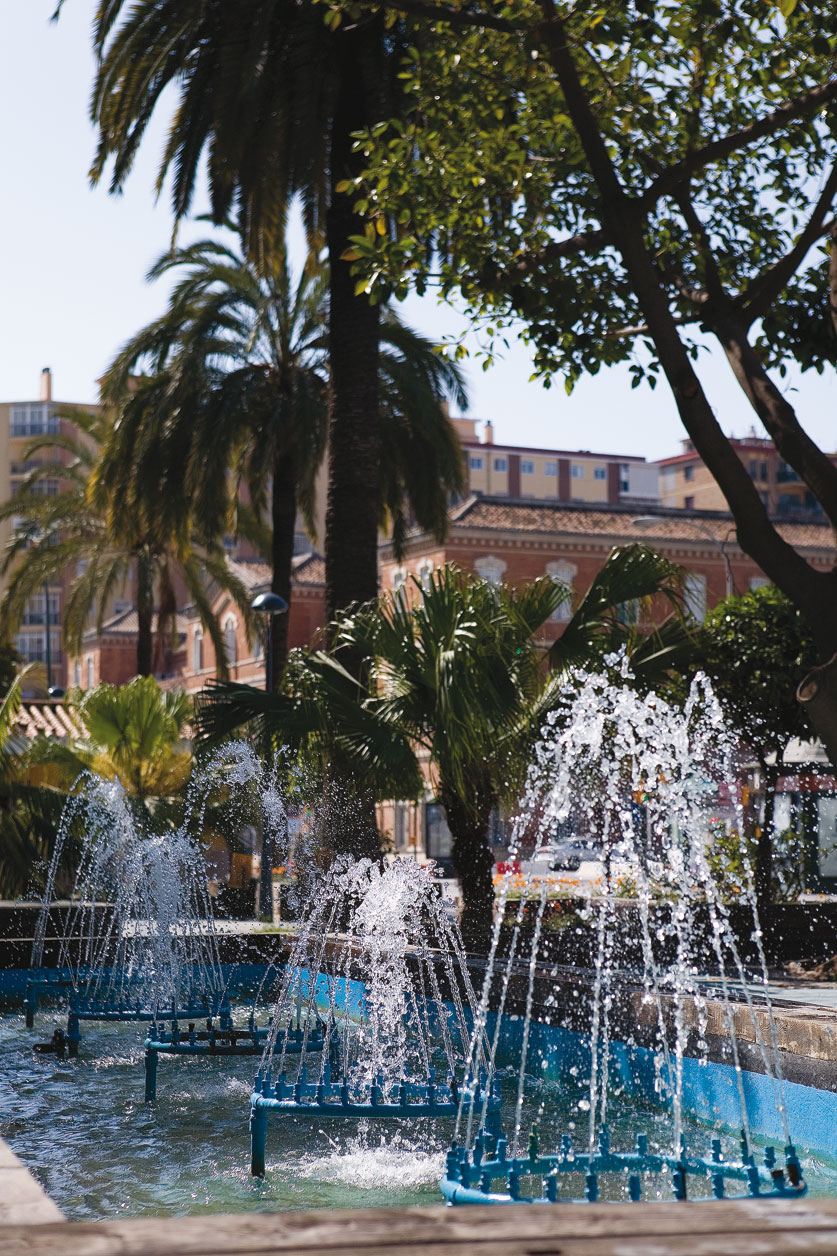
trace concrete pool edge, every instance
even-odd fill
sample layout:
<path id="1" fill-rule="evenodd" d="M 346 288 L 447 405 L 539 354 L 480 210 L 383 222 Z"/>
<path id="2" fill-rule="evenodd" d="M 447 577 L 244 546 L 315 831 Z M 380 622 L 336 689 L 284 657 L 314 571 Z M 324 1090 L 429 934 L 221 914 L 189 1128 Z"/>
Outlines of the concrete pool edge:
<path id="1" fill-rule="evenodd" d="M 4 1140 L 0 1137 L 0 1227 L 15 1226 L 31 1226 L 63 1221 L 63 1214 L 30 1171 L 15 1154 Z"/>

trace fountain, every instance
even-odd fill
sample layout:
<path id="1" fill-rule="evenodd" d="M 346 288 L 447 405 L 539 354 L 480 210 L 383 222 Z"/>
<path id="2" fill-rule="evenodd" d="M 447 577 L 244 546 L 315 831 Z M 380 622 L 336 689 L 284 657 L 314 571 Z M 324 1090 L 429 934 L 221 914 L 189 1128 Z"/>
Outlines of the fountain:
<path id="1" fill-rule="evenodd" d="M 456 1116 L 462 1097 L 460 1075 L 470 1041 L 470 1019 L 477 1004 L 457 925 L 448 918 L 428 868 L 400 860 L 382 869 L 367 859 L 354 864 L 338 861 L 327 876 L 307 916 L 302 921 L 281 985 L 273 1021 L 251 1097 L 251 1172 L 263 1176 L 268 1114 L 370 1119 Z M 483 1106 L 490 1127 L 501 1102 L 495 1086 L 490 1094 L 479 1076 L 469 1082 L 472 1098 Z M 286 1077 L 287 1057 L 301 1044 L 295 1078 Z"/>
<path id="2" fill-rule="evenodd" d="M 197 833 L 217 826 L 216 786 L 243 819 L 257 811 L 280 860 L 290 852 L 285 792 L 246 745 L 211 760 L 180 829 L 162 837 L 138 829 L 126 799 L 112 782 L 85 780 L 69 807 L 62 842 L 86 827 L 74 905 L 57 970 L 80 1017 L 150 1021 L 144 1052 L 146 1100 L 155 1100 L 160 1058 L 208 1066 L 182 1083 L 177 1104 L 160 1105 L 154 1121 L 174 1121 L 190 1088 L 194 1121 L 223 1126 L 228 1098 L 245 1080 L 214 1069 L 210 1061 L 260 1057 L 250 1100 L 251 1173 L 264 1176 L 269 1121 L 280 1125 L 285 1172 L 264 1189 L 304 1171 L 312 1127 L 335 1131 L 335 1158 L 355 1156 L 359 1130 L 374 1124 L 391 1142 L 414 1130 L 409 1156 L 443 1158 L 437 1128 L 454 1127 L 441 1189 L 449 1203 L 578 1202 L 604 1198 L 796 1198 L 808 1189 L 788 1122 L 786 1091 L 766 983 L 767 975 L 746 845 L 732 873 L 720 877 L 712 845 L 713 783 L 736 780 L 735 749 L 707 684 L 697 680 L 684 710 L 633 689 L 623 661 L 614 657 L 605 675 L 577 675 L 546 725 L 530 773 L 509 867 L 520 857 L 524 872 L 509 871 L 500 885 L 493 939 L 481 992 L 474 989 L 473 974 L 484 967 L 469 960 L 428 869 L 406 860 L 387 865 L 339 860 L 323 872 L 303 839 L 295 843 L 300 892 L 295 933 L 267 968 L 246 1024 L 234 1025 Z M 568 829 L 599 851 L 570 886 L 557 886 L 542 855 Z M 567 931 L 591 960 L 588 973 L 555 963 L 549 917 L 554 893 L 563 893 Z M 723 1109 L 702 1098 L 707 1071 L 724 1072 Z M 256 1023 L 255 1005 L 266 996 L 268 974 L 276 979 L 270 1025 Z M 690 1113 L 741 1132 L 708 1131 L 704 1151 Z M 754 1120 L 751 1099 L 756 1074 L 768 1098 Z M 33 976 L 30 1000 L 56 984 L 42 972 Z M 740 806 L 730 804 L 728 826 L 742 833 Z M 191 1157 L 199 1175 L 204 1149 L 198 1140 Z M 235 1175 L 235 1134 L 230 1132 L 229 1174 Z M 126 1073 L 139 1057 L 122 1048 Z M 43 928 L 32 958 L 43 954 Z"/>
<path id="3" fill-rule="evenodd" d="M 66 1039 L 71 1057 L 77 1053 L 82 1021 L 153 1021 L 167 1018 L 220 1016 L 225 1024 L 229 1016 L 203 856 L 198 843 L 184 827 L 174 832 L 146 834 L 120 782 L 85 773 L 77 782 L 68 801 L 56 843 L 32 952 L 32 969 L 42 969 L 45 934 L 57 872 L 66 845 L 80 831 L 83 836 L 73 892 L 73 902 L 59 943 L 58 978 L 32 978 L 27 989 L 26 1024 L 32 1026 L 39 993 L 65 990 L 69 999 Z"/>
<path id="4" fill-rule="evenodd" d="M 499 948 L 514 875 L 504 877 L 486 978 L 468 1058 L 467 1080 L 441 1192 L 451 1203 L 510 1202 L 520 1199 L 520 1178 L 541 1178 L 543 1203 L 558 1201 L 561 1175 L 581 1174 L 586 1200 L 598 1198 L 600 1174 L 618 1174 L 630 1200 L 640 1199 L 642 1175 L 668 1173 L 674 1198 L 685 1199 L 689 1177 L 709 1179 L 714 1197 L 723 1197 L 727 1180 L 743 1182 L 749 1195 L 787 1196 L 804 1192 L 797 1153 L 789 1134 L 781 1063 L 770 1002 L 765 993 L 757 1002 L 733 922 L 731 896 L 745 909 L 757 983 L 767 986 L 767 969 L 756 905 L 754 877 L 743 840 L 738 879 L 721 882 L 711 860 L 712 838 L 707 801 L 715 782 L 734 782 L 736 748 L 706 680 L 697 677 L 682 712 L 653 693 L 643 697 L 631 683 L 624 657 L 614 656 L 605 675 L 576 675 L 546 725 L 530 773 L 517 838 L 536 830 L 535 855 L 521 888 L 507 955 Z M 536 983 L 549 986 L 549 972 L 541 957 L 545 911 L 553 887 L 543 871 L 552 835 L 569 824 L 599 851 L 578 915 L 594 959 L 585 1016 L 575 1009 L 576 1050 L 589 1078 L 587 1097 L 578 1106 L 587 1116 L 586 1146 L 574 1151 L 570 1132 L 560 1135 L 554 1152 L 542 1155 L 536 1128 L 525 1155 L 521 1149 L 523 1097 L 528 1075 L 548 1066 L 546 1059 L 530 1058 Z M 707 1059 L 712 1028 L 725 1037 L 721 1049 L 737 1093 L 740 1158 L 723 1158 L 717 1139 L 708 1157 L 688 1155 L 682 1133 L 684 1086 L 696 1060 Z M 472 1084 L 476 1077 L 494 1078 L 512 972 L 525 973 L 525 1001 L 517 1046 L 517 1092 L 510 1139 L 492 1138 Z M 651 1072 L 655 1099 L 671 1111 L 671 1150 L 649 1153 L 645 1135 L 638 1132 L 632 1150 L 613 1151 L 607 1121 L 615 1091 L 628 1092 L 641 1072 Z M 779 1167 L 771 1146 L 758 1166 L 752 1148 L 742 1060 L 745 1050 L 770 1080 L 784 1143 L 784 1168 Z M 541 1005 L 542 1022 L 555 1018 L 556 996 L 548 994 Z M 749 1013 L 749 1030 L 742 1043 L 741 1008 Z M 524 927 L 528 905 L 536 907 L 531 931 Z M 744 818 L 739 809 L 733 820 L 742 834 Z M 494 1192 L 494 1180 L 503 1179 L 505 1190 Z"/>

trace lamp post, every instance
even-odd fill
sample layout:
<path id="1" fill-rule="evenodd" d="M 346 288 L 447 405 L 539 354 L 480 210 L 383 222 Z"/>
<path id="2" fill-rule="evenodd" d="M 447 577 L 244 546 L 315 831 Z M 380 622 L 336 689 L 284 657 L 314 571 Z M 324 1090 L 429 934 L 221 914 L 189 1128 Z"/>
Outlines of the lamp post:
<path id="1" fill-rule="evenodd" d="M 265 679 L 265 693 L 271 693 L 273 680 L 272 669 L 271 630 L 272 618 L 276 615 L 287 613 L 289 608 L 287 601 L 279 595 L 272 592 L 266 592 L 257 595 L 251 602 L 251 609 L 257 614 L 264 617 L 265 626 L 264 637 Z M 272 921 L 272 851 L 264 824 L 262 824 L 260 877 L 259 884 L 258 919 Z"/>
<path id="2" fill-rule="evenodd" d="M 728 598 L 734 592 L 732 571 L 730 561 L 725 549 L 726 540 L 720 542 L 708 528 L 695 521 L 687 519 L 677 519 L 678 524 L 684 527 L 689 528 L 707 540 L 718 550 L 724 563 L 725 571 L 725 594 Z M 648 515 L 632 518 L 630 522 L 632 526 L 646 531 L 660 522 L 660 516 Z"/>

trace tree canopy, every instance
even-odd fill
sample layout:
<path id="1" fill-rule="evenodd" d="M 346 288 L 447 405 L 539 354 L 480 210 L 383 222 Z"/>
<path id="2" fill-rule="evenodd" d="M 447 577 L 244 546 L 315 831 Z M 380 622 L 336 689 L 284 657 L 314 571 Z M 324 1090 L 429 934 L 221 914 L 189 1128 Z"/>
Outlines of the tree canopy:
<path id="1" fill-rule="evenodd" d="M 413 107 L 408 117 L 369 130 L 362 142 L 368 169 L 353 185 L 368 228 L 352 242 L 355 264 L 367 288 L 403 293 L 410 282 L 462 293 L 478 316 L 522 319 L 535 348 L 536 370 L 546 378 L 560 371 L 569 390 L 580 375 L 626 360 L 637 382 L 665 376 L 693 447 L 714 475 L 733 513 L 740 545 L 805 615 L 822 660 L 831 658 L 837 638 L 837 578 L 786 542 L 711 407 L 696 369 L 700 345 L 708 335 L 720 346 L 748 402 L 790 470 L 807 486 L 828 521 L 837 527 L 837 464 L 811 439 L 771 373 L 797 354 L 804 365 L 823 366 L 837 357 L 828 317 L 837 310 L 837 249 L 831 249 L 837 188 L 837 11 L 827 2 L 769 4 L 763 0 L 622 0 L 580 5 L 560 0 L 514 0 L 499 12 L 491 5 L 417 3 L 405 8 L 423 19 L 402 68 Z M 819 728 L 837 759 L 837 704 L 832 725 Z M 819 317 L 810 326 L 803 314 L 812 307 Z"/>

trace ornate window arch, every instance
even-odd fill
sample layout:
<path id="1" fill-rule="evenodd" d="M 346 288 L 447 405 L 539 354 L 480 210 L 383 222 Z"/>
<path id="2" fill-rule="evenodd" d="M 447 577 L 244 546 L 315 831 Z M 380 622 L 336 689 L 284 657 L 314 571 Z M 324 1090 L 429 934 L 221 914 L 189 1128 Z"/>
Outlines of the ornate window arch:
<path id="1" fill-rule="evenodd" d="M 238 624 L 235 616 L 231 614 L 225 618 L 223 625 L 224 641 L 228 665 L 232 665 L 238 662 L 237 635 L 237 628 Z"/>
<path id="2" fill-rule="evenodd" d="M 546 569 L 549 578 L 555 583 L 567 588 L 569 596 L 556 608 L 551 617 L 554 622 L 567 623 L 572 615 L 572 599 L 574 591 L 574 580 L 579 571 L 576 565 L 566 560 L 557 560 L 547 564 Z"/>
<path id="3" fill-rule="evenodd" d="M 434 569 L 434 563 L 427 558 L 420 561 L 417 567 L 416 572 L 418 578 L 422 589 L 425 592 L 429 590 L 431 586 L 431 580 Z"/>
<path id="4" fill-rule="evenodd" d="M 204 656 L 203 641 L 204 635 L 202 626 L 198 626 L 194 632 L 192 646 L 192 668 L 193 672 L 197 673 L 203 670 L 204 664 Z"/>
<path id="5" fill-rule="evenodd" d="M 493 585 L 501 585 L 508 564 L 501 558 L 489 554 L 477 558 L 474 563 L 474 567 L 480 578 Z"/>

